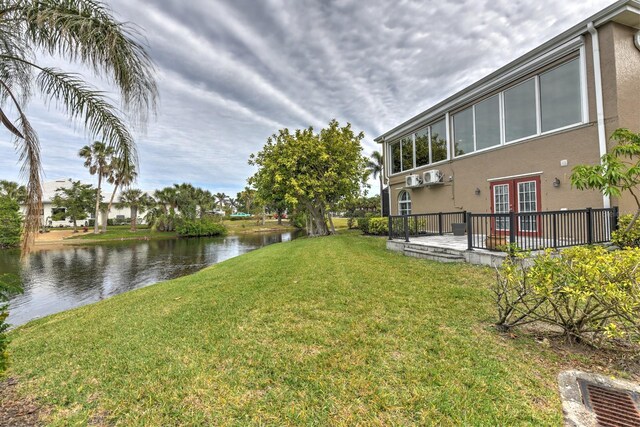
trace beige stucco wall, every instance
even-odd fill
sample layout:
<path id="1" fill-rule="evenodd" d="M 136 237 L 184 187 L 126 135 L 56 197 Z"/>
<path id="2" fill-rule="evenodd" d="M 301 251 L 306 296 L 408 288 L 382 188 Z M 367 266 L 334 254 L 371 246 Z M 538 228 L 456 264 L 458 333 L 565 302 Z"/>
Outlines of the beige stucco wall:
<path id="1" fill-rule="evenodd" d="M 589 111 L 589 122 L 571 129 L 470 155 L 434 166 L 424 167 L 391 177 L 391 212 L 395 215 L 398 211 L 398 197 L 403 188 L 406 175 L 432 169 L 441 170 L 444 176 L 444 184 L 435 186 L 410 189 L 413 213 L 465 210 L 475 212 L 491 212 L 490 179 L 540 172 L 541 210 L 575 209 L 589 207 L 603 207 L 603 196 L 597 192 L 572 189 L 569 178 L 573 167 L 580 164 L 595 164 L 599 162 L 600 155 L 598 138 L 594 72 L 591 40 L 589 34 L 585 38 L 585 51 L 587 70 L 587 91 Z M 640 53 L 633 44 L 632 36 L 635 30 L 615 23 L 609 23 L 599 29 L 606 131 L 607 137 L 617 128 L 623 126 L 638 131 L 640 127 Z M 613 199 L 613 205 L 620 205 L 622 212 L 630 209 L 630 201 L 623 197 L 620 201 Z M 560 187 L 554 187 L 553 182 L 556 177 L 561 181 Z M 567 166 L 561 166 L 561 160 L 567 160 Z M 480 189 L 480 195 L 475 194 L 476 188 Z"/>

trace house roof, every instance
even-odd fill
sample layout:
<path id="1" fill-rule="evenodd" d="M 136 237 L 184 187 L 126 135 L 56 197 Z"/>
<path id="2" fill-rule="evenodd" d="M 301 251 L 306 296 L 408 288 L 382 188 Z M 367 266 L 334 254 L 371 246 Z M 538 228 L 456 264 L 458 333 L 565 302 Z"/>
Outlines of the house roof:
<path id="1" fill-rule="evenodd" d="M 70 188 L 72 185 L 72 178 L 62 178 L 52 181 L 45 182 L 42 184 L 43 192 L 43 203 L 51 203 L 55 195 L 58 188 Z"/>
<path id="2" fill-rule="evenodd" d="M 418 126 L 431 119 L 436 115 L 442 114 L 459 99 L 476 90 L 507 74 L 511 70 L 521 66 L 588 32 L 587 25 L 592 22 L 596 28 L 611 21 L 620 23 L 640 30 L 640 0 L 620 0 L 595 14 L 536 48 L 507 64 L 473 84 L 459 91 L 428 109 L 386 132 L 373 140 L 381 144 L 386 138 L 399 136 L 411 127 Z"/>

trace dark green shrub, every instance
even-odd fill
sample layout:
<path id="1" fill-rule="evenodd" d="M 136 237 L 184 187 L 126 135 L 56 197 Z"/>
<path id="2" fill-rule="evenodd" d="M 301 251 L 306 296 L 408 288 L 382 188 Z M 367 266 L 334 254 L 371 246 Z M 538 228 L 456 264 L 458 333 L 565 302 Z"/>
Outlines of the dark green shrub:
<path id="1" fill-rule="evenodd" d="M 631 228 L 627 232 L 626 230 L 630 223 L 634 215 L 628 214 L 630 215 L 624 215 L 619 218 L 618 229 L 612 232 L 611 239 L 613 243 L 622 248 L 627 247 L 640 247 L 640 220 L 635 222 Z"/>
<path id="2" fill-rule="evenodd" d="M 18 203 L 14 200 L 7 197 L 0 196 L 0 248 L 16 247 L 20 244 L 22 224 L 22 218 L 20 212 Z"/>
<path id="3" fill-rule="evenodd" d="M 375 235 L 388 235 L 388 218 L 382 217 L 375 217 L 369 219 L 368 228 L 368 233 Z"/>
<path id="4" fill-rule="evenodd" d="M 9 297 L 14 294 L 21 292 L 21 289 L 19 283 L 19 278 L 15 276 L 6 274 L 0 274 L 0 376 L 7 369 L 9 360 L 7 348 L 8 346 L 8 337 L 5 335 L 9 325 L 5 322 L 8 315 L 8 305 L 3 303 L 8 301 Z"/>
<path id="5" fill-rule="evenodd" d="M 194 237 L 217 236 L 226 234 L 226 229 L 223 224 L 209 218 L 201 218 L 203 219 L 187 220 L 183 220 L 176 227 L 177 234 L 182 237 Z"/>
<path id="6" fill-rule="evenodd" d="M 357 228 L 363 231 L 363 233 L 368 234 L 369 232 L 369 223 L 371 218 L 366 216 L 362 217 L 358 217 L 357 220 Z"/>

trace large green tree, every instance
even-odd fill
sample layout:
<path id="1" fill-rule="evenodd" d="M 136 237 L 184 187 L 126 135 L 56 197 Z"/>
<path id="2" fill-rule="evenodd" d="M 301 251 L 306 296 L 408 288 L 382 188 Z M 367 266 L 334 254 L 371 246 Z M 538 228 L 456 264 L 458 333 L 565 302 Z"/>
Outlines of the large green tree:
<path id="1" fill-rule="evenodd" d="M 312 128 L 291 132 L 287 129 L 283 129 L 269 138 L 262 151 L 250 157 L 249 163 L 258 167 L 258 171 L 248 180 L 263 197 L 271 193 L 273 198 L 280 198 L 294 209 L 306 211 L 310 219 L 309 231 L 310 235 L 327 235 L 335 232 L 329 212 L 332 207 L 342 200 L 357 197 L 368 176 L 366 169 L 367 160 L 362 155 L 361 140 L 365 137 L 362 132 L 356 134 L 352 129 L 350 123 L 342 127 L 336 120 L 332 120 L 327 127 L 316 134 Z"/>
<path id="2" fill-rule="evenodd" d="M 18 246 L 20 242 L 22 227 L 22 218 L 17 200 L 14 199 L 5 195 L 0 195 L 0 249 Z"/>
<path id="3" fill-rule="evenodd" d="M 73 222 L 73 230 L 77 233 L 77 221 L 87 218 L 88 214 L 95 205 L 96 199 L 96 193 L 91 184 L 83 184 L 79 181 L 73 181 L 71 187 L 67 188 L 58 188 L 52 201 L 54 206 L 60 208 L 65 208 L 65 218 L 70 218 Z"/>
<path id="4" fill-rule="evenodd" d="M 82 124 L 90 137 L 102 140 L 115 151 L 117 156 L 132 164 L 136 163 L 136 153 L 134 140 L 129 130 L 129 123 L 140 125 L 145 123 L 150 112 L 154 112 L 157 96 L 154 68 L 140 35 L 140 29 L 131 24 L 118 22 L 107 5 L 98 0 L 0 0 L 0 122 L 14 136 L 16 149 L 21 162 L 27 188 L 24 248 L 23 254 L 28 251 L 38 230 L 41 216 L 42 200 L 40 145 L 36 131 L 29 121 L 26 108 L 31 95 L 38 93 L 50 104 L 61 108 L 73 119 Z M 109 83 L 119 93 L 120 107 L 113 105 L 106 93 L 88 84 L 80 75 L 40 65 L 40 55 L 59 57 L 70 62 L 82 64 Z"/>

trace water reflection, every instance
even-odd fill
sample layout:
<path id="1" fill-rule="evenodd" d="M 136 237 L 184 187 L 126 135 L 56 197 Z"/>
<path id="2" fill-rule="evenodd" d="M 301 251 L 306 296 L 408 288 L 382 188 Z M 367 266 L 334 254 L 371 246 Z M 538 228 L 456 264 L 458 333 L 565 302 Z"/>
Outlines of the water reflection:
<path id="1" fill-rule="evenodd" d="M 158 240 L 139 242 L 121 242 L 81 247 L 70 246 L 59 250 L 44 250 L 31 254 L 26 265 L 21 265 L 18 251 L 0 251 L 0 273 L 19 274 L 25 293 L 15 296 L 10 302 L 10 314 L 7 322 L 13 325 L 19 325 L 33 319 L 97 301 L 130 290 L 193 273 L 205 267 L 269 244 L 291 240 L 300 236 L 300 231 L 273 234 L 256 234 L 215 238 Z"/>

